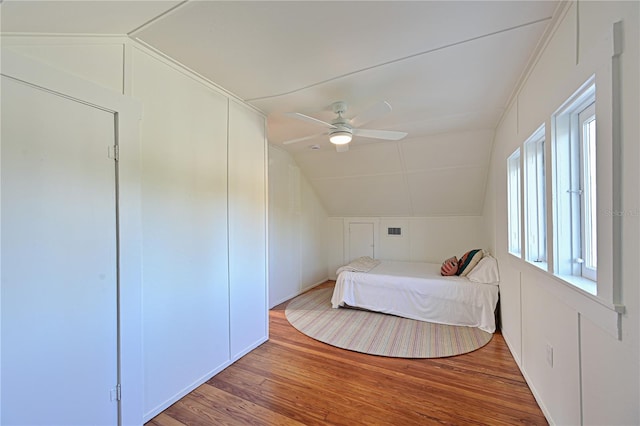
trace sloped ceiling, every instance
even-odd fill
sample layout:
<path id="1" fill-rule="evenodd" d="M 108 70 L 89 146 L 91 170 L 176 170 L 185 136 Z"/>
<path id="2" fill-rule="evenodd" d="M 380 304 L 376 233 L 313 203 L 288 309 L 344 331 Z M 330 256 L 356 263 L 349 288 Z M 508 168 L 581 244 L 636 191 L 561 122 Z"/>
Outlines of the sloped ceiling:
<path id="1" fill-rule="evenodd" d="M 3 31 L 126 34 L 173 58 L 263 111 L 267 115 L 269 143 L 291 153 L 331 216 L 397 216 L 474 215 L 482 213 L 493 132 L 531 56 L 551 22 L 558 2 L 532 1 L 324 2 L 239 2 L 203 1 L 171 2 L 19 2 L 7 1 L 13 8 L 3 7 Z M 346 117 L 351 118 L 380 101 L 388 101 L 394 109 L 390 113 L 362 127 L 407 132 L 407 138 L 394 142 L 355 137 L 348 152 L 337 153 L 324 135 L 286 146 L 281 142 L 324 132 L 322 127 L 286 116 L 285 112 L 298 112 L 329 122 L 335 117 L 329 106 L 340 99 L 349 105 Z M 43 10 L 48 18 L 73 13 L 75 20 L 42 18 Z"/>

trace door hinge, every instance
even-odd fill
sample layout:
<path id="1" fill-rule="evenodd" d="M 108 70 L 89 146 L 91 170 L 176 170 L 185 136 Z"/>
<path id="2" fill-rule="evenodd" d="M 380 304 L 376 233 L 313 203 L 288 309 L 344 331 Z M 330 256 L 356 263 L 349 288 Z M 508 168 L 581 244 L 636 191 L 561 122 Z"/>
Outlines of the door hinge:
<path id="1" fill-rule="evenodd" d="M 119 145 L 113 145 L 108 147 L 108 158 L 111 159 L 118 161 L 119 159 Z"/>
<path id="2" fill-rule="evenodd" d="M 110 400 L 113 401 L 120 401 L 121 399 L 121 385 L 117 383 L 116 387 L 110 390 Z"/>

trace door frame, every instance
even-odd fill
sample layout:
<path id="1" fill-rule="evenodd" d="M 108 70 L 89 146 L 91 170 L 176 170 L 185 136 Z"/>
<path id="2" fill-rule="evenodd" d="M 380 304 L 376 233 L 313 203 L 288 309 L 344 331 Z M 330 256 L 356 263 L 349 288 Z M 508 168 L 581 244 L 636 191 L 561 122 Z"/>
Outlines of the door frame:
<path id="1" fill-rule="evenodd" d="M 139 102 L 86 80 L 59 70 L 41 62 L 17 54 L 4 48 L 0 48 L 1 62 L 0 74 L 27 85 L 113 113 L 115 120 L 115 139 L 119 149 L 119 159 L 116 163 L 115 169 L 117 198 L 116 203 L 118 253 L 118 267 L 117 276 L 119 291 L 118 327 L 119 331 L 118 351 L 119 363 L 118 381 L 121 385 L 121 397 L 118 416 L 119 424 L 143 424 L 143 381 L 141 289 L 141 242 L 142 238 L 141 225 L 140 188 L 139 122 L 142 116 L 142 108 Z"/>
<path id="2" fill-rule="evenodd" d="M 375 218 L 345 218 L 343 221 L 343 264 L 349 263 L 350 251 L 350 224 L 355 223 L 364 223 L 373 225 L 373 232 L 374 248 L 373 252 L 375 257 L 378 252 L 377 248 L 379 247 L 379 219 Z"/>

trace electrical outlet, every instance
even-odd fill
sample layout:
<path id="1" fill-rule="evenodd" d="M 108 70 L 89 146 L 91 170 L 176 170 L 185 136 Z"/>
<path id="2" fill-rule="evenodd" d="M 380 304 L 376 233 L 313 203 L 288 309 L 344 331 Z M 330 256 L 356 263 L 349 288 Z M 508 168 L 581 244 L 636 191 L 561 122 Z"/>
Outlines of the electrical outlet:
<path id="1" fill-rule="evenodd" d="M 546 346 L 546 359 L 549 366 L 553 367 L 553 346 L 552 348 L 551 344 L 547 343 Z"/>

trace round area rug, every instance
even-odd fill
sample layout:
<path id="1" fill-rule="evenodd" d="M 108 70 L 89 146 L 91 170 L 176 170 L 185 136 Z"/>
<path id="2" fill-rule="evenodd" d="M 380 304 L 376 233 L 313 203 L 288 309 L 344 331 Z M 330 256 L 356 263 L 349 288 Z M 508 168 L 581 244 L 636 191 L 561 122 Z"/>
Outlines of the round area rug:
<path id="1" fill-rule="evenodd" d="M 477 328 L 445 325 L 425 322 L 374 312 L 356 309 L 343 308 L 333 309 L 330 301 L 333 291 L 332 287 L 307 292 L 293 299 L 286 307 L 285 314 L 288 321 L 299 331 L 319 341 L 341 348 L 374 355 L 408 358 L 432 358 L 453 356 L 473 351 L 487 344 L 493 335 Z"/>

